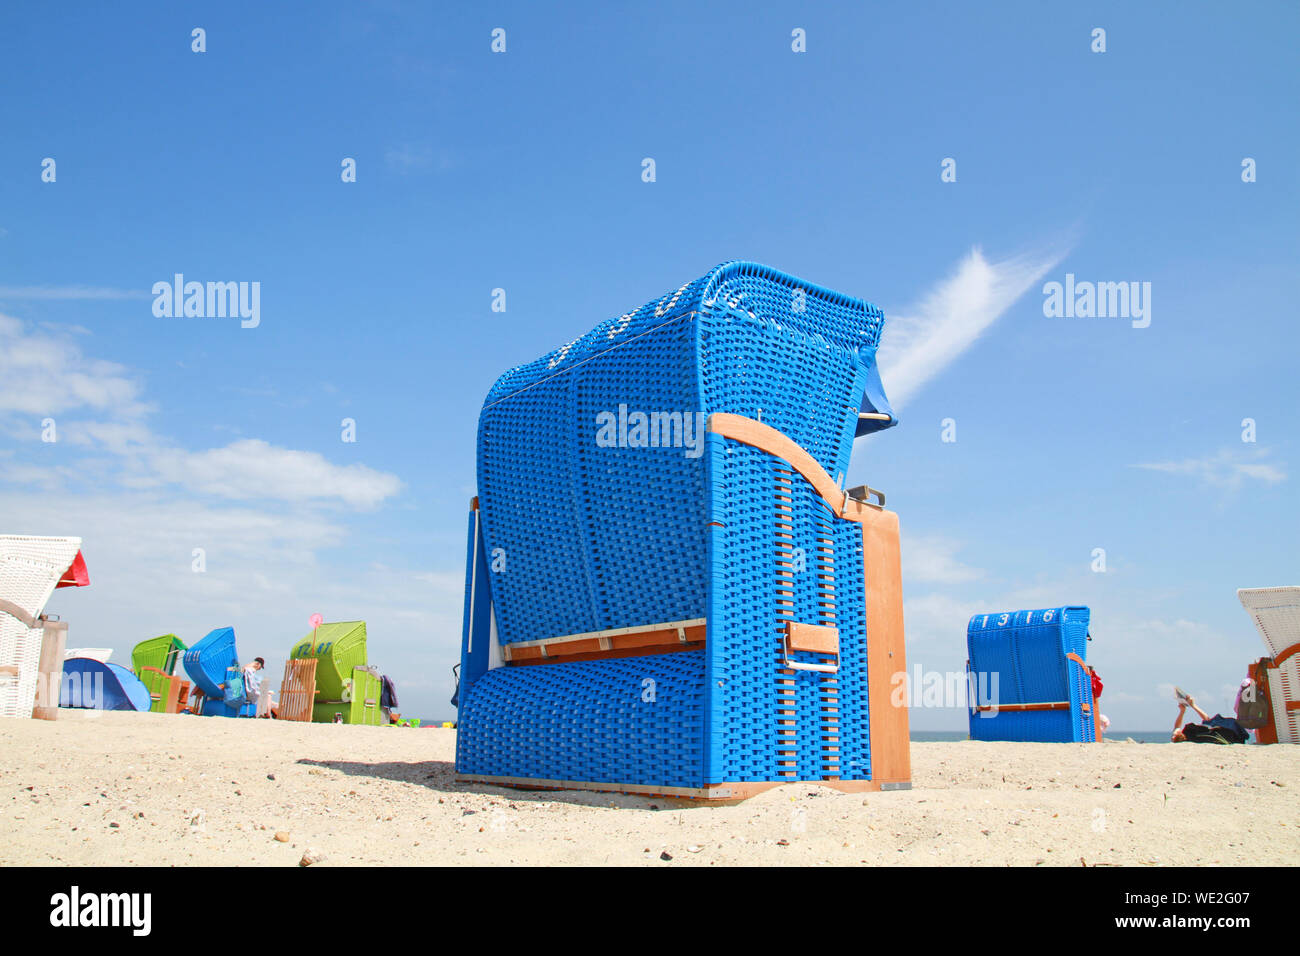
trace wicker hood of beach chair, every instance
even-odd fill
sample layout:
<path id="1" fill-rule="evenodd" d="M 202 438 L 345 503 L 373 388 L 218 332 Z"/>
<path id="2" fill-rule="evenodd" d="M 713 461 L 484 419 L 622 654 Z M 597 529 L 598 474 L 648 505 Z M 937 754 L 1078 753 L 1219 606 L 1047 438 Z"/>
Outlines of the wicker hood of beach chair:
<path id="1" fill-rule="evenodd" d="M 182 654 L 182 666 L 201 699 L 201 714 L 209 716 L 237 716 L 224 705 L 222 685 L 227 681 L 227 673 L 238 661 L 235 633 L 232 627 L 221 627 L 211 631 Z"/>
<path id="2" fill-rule="evenodd" d="M 1271 738 L 1280 743 L 1300 744 L 1300 586 L 1237 590 L 1238 598 L 1254 623 L 1268 651 L 1269 659 L 1263 662 L 1268 683 L 1267 692 L 1272 714 L 1271 733 L 1259 733 L 1261 742 Z"/>
<path id="3" fill-rule="evenodd" d="M 1086 606 L 1068 606 L 1053 608 L 973 615 L 967 629 L 970 738 L 985 741 L 1099 742 L 1099 717 L 1092 690 L 1091 670 L 1086 662 L 1090 611 Z"/>
<path id="4" fill-rule="evenodd" d="M 68 574 L 68 587 L 86 583 L 84 562 L 80 561 L 81 538 L 0 535 L 0 717 L 31 717 L 36 700 L 45 628 L 40 619 L 49 598 Z M 53 688 L 52 706 L 57 706 L 57 688 Z M 74 565 L 80 566 L 73 575 Z M 54 666 L 61 667 L 61 659 Z"/>
<path id="5" fill-rule="evenodd" d="M 457 762 L 462 779 L 543 787 L 575 787 L 732 800 L 796 779 L 860 790 L 910 786 L 906 707 L 890 707 L 890 676 L 905 669 L 896 517 L 872 489 L 844 490 L 855 437 L 896 424 L 874 365 L 884 315 L 869 304 L 754 263 L 730 262 L 498 379 L 485 400 L 478 431 L 478 492 L 469 514 Z"/>

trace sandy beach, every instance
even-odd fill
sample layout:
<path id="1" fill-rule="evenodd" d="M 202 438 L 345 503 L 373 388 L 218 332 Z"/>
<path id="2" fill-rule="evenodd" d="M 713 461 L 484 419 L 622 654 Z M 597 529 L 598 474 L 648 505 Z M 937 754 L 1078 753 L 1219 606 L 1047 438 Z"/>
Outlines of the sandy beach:
<path id="1" fill-rule="evenodd" d="M 685 801 L 597 793 L 517 791 L 454 782 L 455 732 L 222 719 L 140 713 L 62 711 L 58 722 L 0 719 L 0 792 L 7 834 L 0 848 L 2 865 L 232 865 L 297 866 L 308 849 L 323 855 L 320 866 L 401 864 L 702 865 L 1240 865 L 1300 863 L 1300 747 L 1123 744 L 1090 745 L 957 742 L 912 744 L 913 790 L 852 796 L 809 784 L 790 784 L 735 805 L 714 806 Z"/>

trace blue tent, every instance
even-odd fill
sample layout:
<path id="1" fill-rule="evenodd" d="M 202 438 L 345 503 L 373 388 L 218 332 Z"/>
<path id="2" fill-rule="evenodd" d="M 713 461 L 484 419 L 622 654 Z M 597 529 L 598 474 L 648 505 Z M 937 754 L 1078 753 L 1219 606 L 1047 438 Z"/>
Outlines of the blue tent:
<path id="1" fill-rule="evenodd" d="M 85 709 L 149 711 L 152 703 L 150 692 L 144 683 L 129 670 L 117 664 L 83 657 L 65 659 L 60 694 L 60 707 Z"/>

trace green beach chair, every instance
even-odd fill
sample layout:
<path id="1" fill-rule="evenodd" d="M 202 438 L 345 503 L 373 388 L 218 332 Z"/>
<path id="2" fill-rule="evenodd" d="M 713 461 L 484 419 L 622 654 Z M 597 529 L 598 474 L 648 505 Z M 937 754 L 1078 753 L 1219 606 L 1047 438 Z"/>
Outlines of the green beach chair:
<path id="1" fill-rule="evenodd" d="M 144 667 L 156 668 L 169 675 L 174 674 L 175 666 L 188 646 L 174 634 L 166 634 L 137 643 L 132 651 L 132 667 L 138 677 Z"/>
<path id="2" fill-rule="evenodd" d="M 367 668 L 365 621 L 324 623 L 296 644 L 291 651 L 290 660 L 316 659 L 317 663 L 316 676 L 316 691 L 312 717 L 313 722 L 339 722 L 353 724 L 379 725 L 383 723 L 380 705 L 382 685 L 380 675 Z"/>
<path id="3" fill-rule="evenodd" d="M 176 664 L 188 646 L 174 634 L 166 634 L 137 643 L 132 651 L 132 670 L 144 683 L 150 692 L 152 700 L 151 711 L 166 714 L 173 684 L 180 679 L 173 677 Z"/>

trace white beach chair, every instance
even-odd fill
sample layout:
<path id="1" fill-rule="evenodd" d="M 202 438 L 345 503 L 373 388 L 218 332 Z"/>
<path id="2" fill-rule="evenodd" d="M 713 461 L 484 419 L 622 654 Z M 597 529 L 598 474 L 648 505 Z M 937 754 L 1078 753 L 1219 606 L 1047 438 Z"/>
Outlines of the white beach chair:
<path id="1" fill-rule="evenodd" d="M 272 708 L 274 705 L 272 689 L 268 683 L 263 686 L 260 691 L 257 702 L 256 717 L 270 717 Z"/>
<path id="2" fill-rule="evenodd" d="M 108 663 L 113 652 L 112 648 L 95 648 L 66 648 L 64 654 L 65 659 L 76 657 L 90 658 L 98 661 L 102 663 Z"/>
<path id="3" fill-rule="evenodd" d="M 0 535 L 0 717 L 31 718 L 35 701 L 44 628 L 40 618 L 45 605 L 65 572 L 70 568 L 80 549 L 81 539 L 69 537 L 39 537 Z"/>
<path id="4" fill-rule="evenodd" d="M 1300 586 L 1237 590 L 1237 594 L 1264 641 L 1273 663 L 1265 668 L 1268 679 L 1268 691 L 1278 743 L 1300 744 Z"/>

